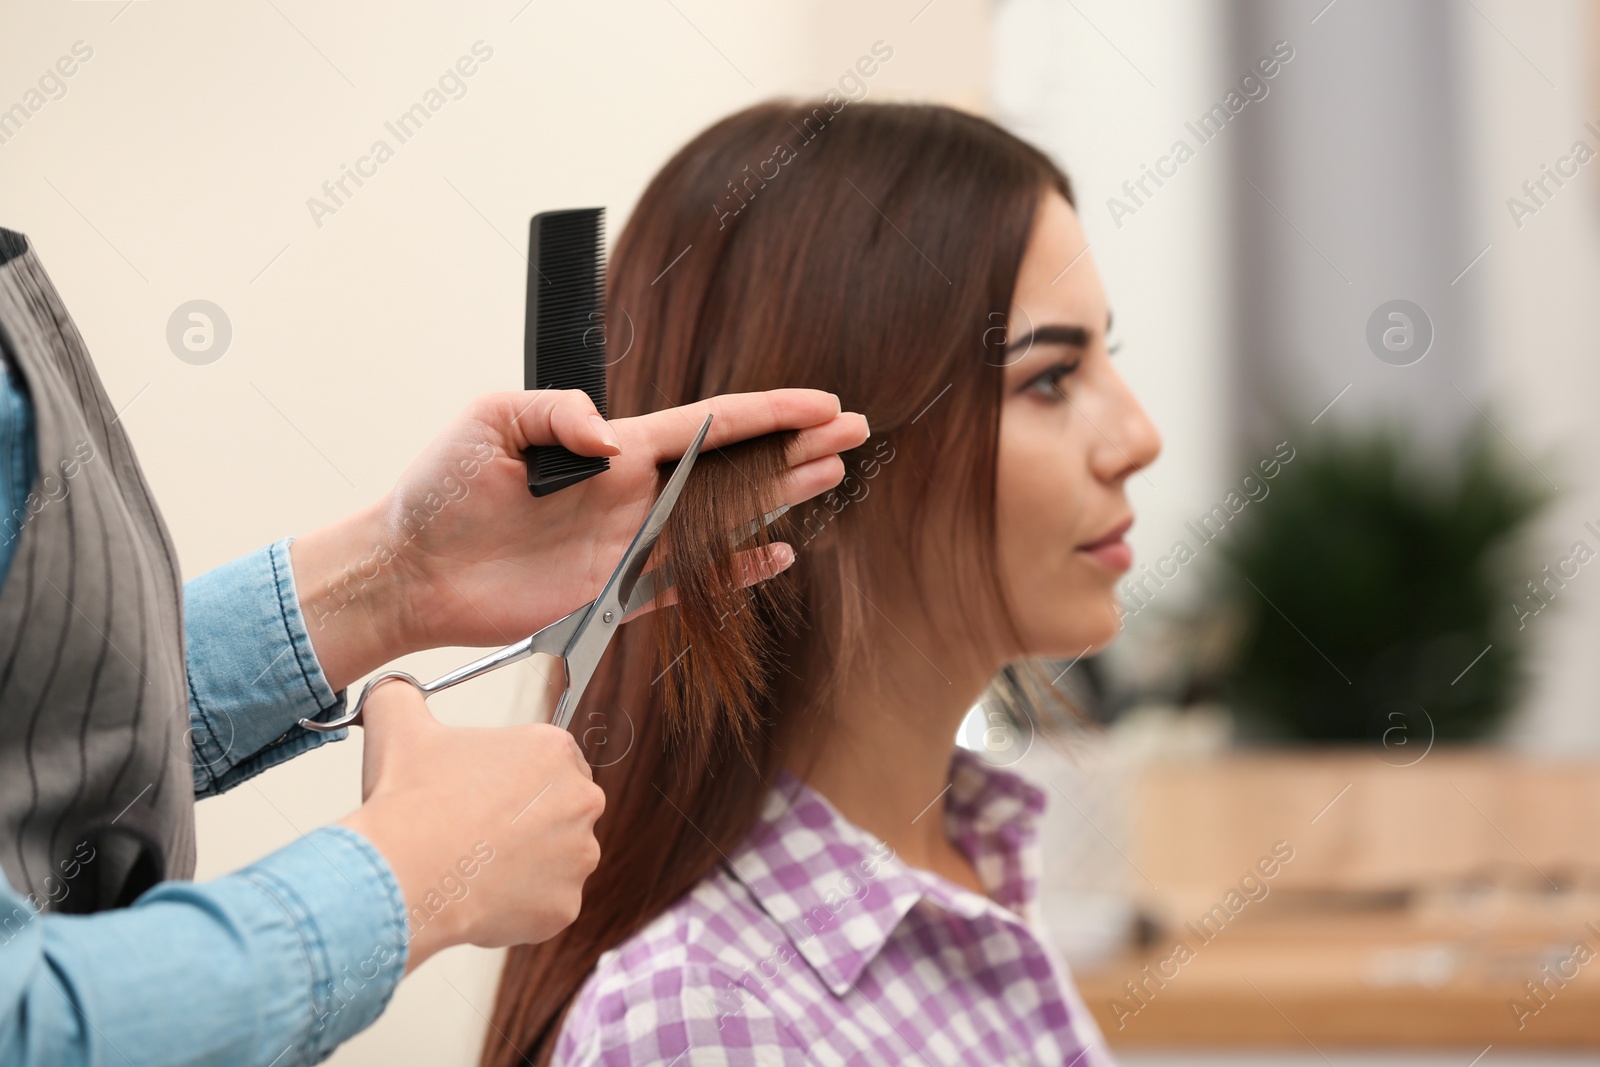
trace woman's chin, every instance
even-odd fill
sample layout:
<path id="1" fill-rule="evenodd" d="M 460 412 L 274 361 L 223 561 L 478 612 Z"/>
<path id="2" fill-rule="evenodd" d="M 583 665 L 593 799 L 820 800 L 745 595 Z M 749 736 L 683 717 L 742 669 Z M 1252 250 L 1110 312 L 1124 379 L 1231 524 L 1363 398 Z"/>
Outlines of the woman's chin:
<path id="1" fill-rule="evenodd" d="M 1033 658 L 1070 660 L 1100 652 L 1114 641 L 1121 631 L 1120 615 L 1108 606 L 1105 611 L 1090 618 L 1075 618 L 1070 629 L 1046 635 L 1040 640 L 1030 642 L 1029 656 Z"/>

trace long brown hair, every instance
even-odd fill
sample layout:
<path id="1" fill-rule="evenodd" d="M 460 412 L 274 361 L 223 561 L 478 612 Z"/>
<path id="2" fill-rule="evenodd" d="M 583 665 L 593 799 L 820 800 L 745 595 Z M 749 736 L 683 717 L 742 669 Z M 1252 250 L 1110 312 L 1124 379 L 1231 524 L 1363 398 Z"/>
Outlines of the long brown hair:
<path id="1" fill-rule="evenodd" d="M 1041 153 L 987 120 L 935 105 L 840 103 L 837 112 L 817 102 L 763 103 L 720 121 L 679 150 L 647 187 L 611 257 L 607 293 L 611 416 L 635 415 L 719 394 L 792 386 L 823 388 L 868 417 L 873 437 L 846 458 L 846 478 L 837 490 L 790 513 L 774 534 L 797 548 L 796 564 L 749 599 L 714 612 L 724 582 L 710 579 L 682 605 L 632 622 L 619 633 L 579 707 L 576 729 L 608 798 L 597 828 L 603 854 L 576 922 L 553 940 L 509 952 L 482 1061 L 486 1067 L 550 1061 L 563 1015 L 602 953 L 624 941 L 677 901 L 750 833 L 795 729 L 824 729 L 834 687 L 876 647 L 873 603 L 888 582 L 938 566 L 940 580 L 961 591 L 973 627 L 1009 626 L 994 561 L 995 473 L 1006 315 L 1038 201 L 1052 189 L 1073 202 L 1069 179 Z M 669 535 L 676 562 L 693 543 L 710 544 L 768 503 L 783 466 L 780 442 L 756 442 L 697 473 Z M 713 572 L 727 564 L 721 548 L 709 553 Z"/>

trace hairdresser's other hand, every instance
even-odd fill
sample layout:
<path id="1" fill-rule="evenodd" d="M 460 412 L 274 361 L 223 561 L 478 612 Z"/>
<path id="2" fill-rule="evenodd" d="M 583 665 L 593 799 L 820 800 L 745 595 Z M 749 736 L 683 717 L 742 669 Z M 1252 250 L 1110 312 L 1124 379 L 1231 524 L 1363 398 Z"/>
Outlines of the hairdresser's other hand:
<path id="1" fill-rule="evenodd" d="M 375 689 L 364 706 L 363 805 L 340 822 L 366 837 L 390 863 L 406 903 L 410 941 L 408 972 L 439 949 L 463 943 L 492 947 L 543 941 L 569 925 L 578 915 L 584 881 L 597 865 L 600 853 L 593 829 L 606 801 L 570 733 L 548 724 L 490 728 L 451 727 L 435 720 L 419 692 L 403 682 L 389 682 Z"/>
<path id="2" fill-rule="evenodd" d="M 675 459 L 688 447 L 707 413 L 715 415 L 705 448 L 775 432 L 798 430 L 780 503 L 797 504 L 839 484 L 845 470 L 837 453 L 862 445 L 869 431 L 862 415 L 841 412 L 835 395 L 810 389 L 783 389 L 759 393 L 725 395 L 688 406 L 606 423 L 580 390 L 494 393 L 472 401 L 407 469 L 392 492 L 375 506 L 294 542 L 291 551 L 299 598 L 320 664 L 335 690 L 405 653 L 429 647 L 502 645 L 523 638 L 596 596 L 621 556 L 657 492 L 657 465 Z M 530 496 L 523 447 L 554 443 L 581 454 L 611 456 L 611 470 L 541 499 Z M 783 569 L 793 552 L 773 545 L 770 556 L 749 561 L 752 579 Z"/>

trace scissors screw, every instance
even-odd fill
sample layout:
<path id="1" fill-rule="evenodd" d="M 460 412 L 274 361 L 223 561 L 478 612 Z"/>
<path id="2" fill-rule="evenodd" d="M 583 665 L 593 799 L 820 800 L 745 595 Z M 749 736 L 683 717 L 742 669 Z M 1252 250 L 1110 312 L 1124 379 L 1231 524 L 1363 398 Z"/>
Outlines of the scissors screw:
<path id="1" fill-rule="evenodd" d="M 612 622 L 614 618 L 614 612 L 608 610 L 603 613 L 603 621 L 608 624 Z"/>

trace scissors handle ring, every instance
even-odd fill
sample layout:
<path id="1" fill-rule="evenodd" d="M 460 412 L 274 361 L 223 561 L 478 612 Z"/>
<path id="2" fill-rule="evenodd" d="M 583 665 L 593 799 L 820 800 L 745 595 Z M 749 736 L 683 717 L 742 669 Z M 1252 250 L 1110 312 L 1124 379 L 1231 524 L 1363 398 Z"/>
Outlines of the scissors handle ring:
<path id="1" fill-rule="evenodd" d="M 408 683 L 425 696 L 431 691 L 429 685 L 422 683 L 408 673 L 400 671 L 389 671 L 376 676 L 364 686 L 355 701 L 344 715 L 329 721 L 321 722 L 310 719 L 299 719 L 299 725 L 314 732 L 329 733 L 354 725 L 360 724 L 363 710 L 368 697 L 377 686 L 389 680 L 400 680 Z"/>

